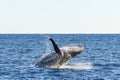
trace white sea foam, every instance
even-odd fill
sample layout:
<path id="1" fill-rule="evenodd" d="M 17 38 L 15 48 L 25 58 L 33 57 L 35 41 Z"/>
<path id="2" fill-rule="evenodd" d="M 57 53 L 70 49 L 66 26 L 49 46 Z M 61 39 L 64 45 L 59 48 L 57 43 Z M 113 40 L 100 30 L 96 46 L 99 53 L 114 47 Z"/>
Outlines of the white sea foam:
<path id="1" fill-rule="evenodd" d="M 66 64 L 60 67 L 60 68 L 65 69 L 75 69 L 84 70 L 88 70 L 93 69 L 92 63 L 88 62 L 86 63 L 78 63 L 70 64 Z"/>

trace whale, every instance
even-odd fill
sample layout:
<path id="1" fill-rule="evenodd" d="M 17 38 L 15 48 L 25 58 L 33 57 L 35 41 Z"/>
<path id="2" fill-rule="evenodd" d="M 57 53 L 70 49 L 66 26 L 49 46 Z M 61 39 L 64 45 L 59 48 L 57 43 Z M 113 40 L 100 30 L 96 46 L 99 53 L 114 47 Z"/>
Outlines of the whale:
<path id="1" fill-rule="evenodd" d="M 64 46 L 60 48 L 58 46 L 55 41 L 51 38 L 48 39 L 50 40 L 52 44 L 54 49 L 52 50 L 55 50 L 49 53 L 51 54 L 45 55 L 42 59 L 40 58 L 38 59 L 34 62 L 33 63 L 34 66 L 41 67 L 57 68 L 58 68 L 69 61 L 76 56 L 84 51 L 84 46 L 80 45 L 68 46 Z"/>

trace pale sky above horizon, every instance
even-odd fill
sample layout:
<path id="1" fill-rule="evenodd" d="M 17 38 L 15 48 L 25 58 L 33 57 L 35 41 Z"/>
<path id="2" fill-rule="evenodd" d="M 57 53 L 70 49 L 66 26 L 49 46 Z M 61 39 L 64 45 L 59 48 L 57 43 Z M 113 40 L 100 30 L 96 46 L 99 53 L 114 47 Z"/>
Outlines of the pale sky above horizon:
<path id="1" fill-rule="evenodd" d="M 120 25 L 120 0 L 0 0 L 0 33 L 119 33 L 120 31 L 119 29 Z"/>

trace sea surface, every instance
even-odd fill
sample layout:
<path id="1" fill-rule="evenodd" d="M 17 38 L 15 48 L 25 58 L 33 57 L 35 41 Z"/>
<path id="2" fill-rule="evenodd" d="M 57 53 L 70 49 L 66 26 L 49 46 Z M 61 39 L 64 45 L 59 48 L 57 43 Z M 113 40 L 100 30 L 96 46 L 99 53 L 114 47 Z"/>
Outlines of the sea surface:
<path id="1" fill-rule="evenodd" d="M 0 34 L 0 80 L 120 80 L 120 34 Z M 73 45 L 82 45 L 86 48 L 85 49 L 82 53 L 78 55 L 66 64 L 60 68 L 51 68 L 41 67 L 39 68 L 32 65 L 32 63 L 42 56 L 43 56 L 53 51 L 53 48 L 51 43 L 49 40 L 50 36 L 51 37 L 55 40 L 59 47 Z"/>

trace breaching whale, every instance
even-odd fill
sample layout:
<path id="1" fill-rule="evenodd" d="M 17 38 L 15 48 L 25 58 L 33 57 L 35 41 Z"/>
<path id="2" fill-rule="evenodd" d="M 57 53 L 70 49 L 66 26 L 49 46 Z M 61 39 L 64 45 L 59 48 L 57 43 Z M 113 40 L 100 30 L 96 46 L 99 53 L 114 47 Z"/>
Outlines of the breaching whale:
<path id="1" fill-rule="evenodd" d="M 49 38 L 49 39 L 53 45 L 54 49 L 55 50 L 51 53 L 47 55 L 43 58 L 42 59 L 40 58 L 32 64 L 35 66 L 42 67 L 43 67 L 58 68 L 67 62 L 71 59 L 75 57 L 77 55 L 81 53 L 84 49 L 84 47 L 79 45 L 80 46 L 66 46 L 59 48 L 55 42 L 52 38 Z"/>

